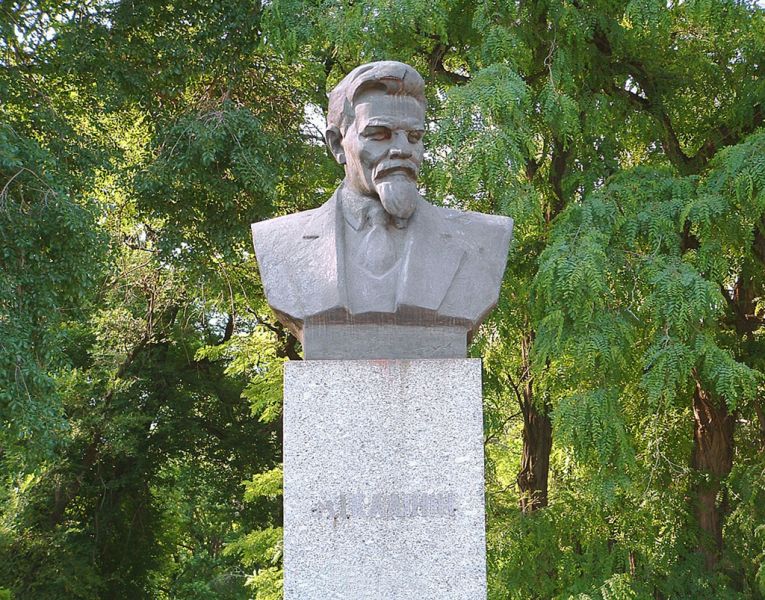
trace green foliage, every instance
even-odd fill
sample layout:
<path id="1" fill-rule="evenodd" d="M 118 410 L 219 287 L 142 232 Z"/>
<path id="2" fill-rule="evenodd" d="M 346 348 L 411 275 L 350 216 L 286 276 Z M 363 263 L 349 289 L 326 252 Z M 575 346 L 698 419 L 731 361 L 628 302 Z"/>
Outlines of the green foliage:
<path id="1" fill-rule="evenodd" d="M 0 444 L 12 455 L 20 445 L 30 446 L 14 459 L 23 461 L 50 450 L 55 443 L 55 431 L 64 427 L 60 402 L 51 380 L 48 365 L 52 367 L 62 360 L 59 348 L 63 336 L 59 327 L 67 312 L 79 311 L 98 276 L 99 254 L 106 250 L 94 225 L 94 214 L 87 202 L 77 202 L 59 182 L 62 165 L 40 144 L 16 132 L 10 124 L 0 125 L 0 179 L 4 182 L 0 192 L 0 238 L 3 247 L 0 263 L 0 334 L 3 343 L 0 358 L 0 420 L 3 424 Z"/>
<path id="2" fill-rule="evenodd" d="M 282 599 L 282 570 L 281 563 L 283 556 L 282 527 L 273 527 L 252 531 L 233 541 L 226 549 L 226 553 L 238 555 L 245 567 L 252 569 L 252 574 L 246 579 L 246 586 L 254 591 L 256 600 Z M 255 502 L 258 498 L 281 499 L 283 486 L 283 474 L 281 466 L 257 475 L 244 483 L 245 488 L 244 499 L 248 502 Z"/>
<path id="3" fill-rule="evenodd" d="M 261 570 L 247 579 L 246 585 L 255 590 L 255 595 L 254 600 L 281 600 L 283 597 L 283 574 L 281 570 L 276 568 L 267 568 Z"/>
<path id="4" fill-rule="evenodd" d="M 599 389 L 588 393 L 584 392 L 561 398 L 554 414 L 554 425 L 559 434 L 562 443 L 572 446 L 575 458 L 582 463 L 596 464 L 625 470 L 629 467 L 632 448 L 626 434 L 623 416 L 619 413 L 618 394 L 616 390 Z"/>
<path id="5" fill-rule="evenodd" d="M 281 468 L 276 468 L 269 471 L 256 475 L 249 481 L 245 482 L 245 489 L 244 500 L 251 501 L 260 497 L 274 497 L 282 495 L 283 477 L 283 473 Z"/>
<path id="6" fill-rule="evenodd" d="M 322 145 L 319 125 L 329 89 L 360 62 L 377 59 L 407 60 L 428 79 L 428 132 L 422 182 L 427 198 L 444 205 L 513 216 L 514 240 L 498 305 L 470 350 L 483 357 L 490 598 L 710 598 L 765 598 L 764 468 L 765 368 L 765 134 L 763 126 L 765 10 L 754 2 L 729 0 L 548 2 L 238 0 L 114 1 L 3 2 L 0 19 L 0 478 L 0 598 L 202 598 L 275 600 L 282 597 L 281 365 L 299 357 L 299 344 L 270 316 L 252 255 L 248 223 L 320 205 L 342 177 Z M 700 389 L 735 421 L 732 466 L 715 484 L 723 517 L 723 548 L 716 569 L 703 564 L 695 493 L 714 478 L 693 468 L 694 394 Z M 519 512 L 518 472 L 530 406 L 552 419 L 548 506 L 528 515 Z"/>

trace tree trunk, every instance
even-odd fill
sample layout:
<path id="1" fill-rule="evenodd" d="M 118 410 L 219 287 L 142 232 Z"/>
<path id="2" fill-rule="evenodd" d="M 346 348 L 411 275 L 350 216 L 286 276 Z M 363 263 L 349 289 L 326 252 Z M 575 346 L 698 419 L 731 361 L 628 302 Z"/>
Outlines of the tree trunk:
<path id="1" fill-rule="evenodd" d="M 522 339 L 522 351 L 523 365 L 521 410 L 524 418 L 523 436 L 523 448 L 520 471 L 517 480 L 520 491 L 520 508 L 526 514 L 548 505 L 548 484 L 549 462 L 552 445 L 552 426 L 549 414 L 549 406 L 538 407 L 534 402 L 529 353 L 533 334 Z"/>
<path id="2" fill-rule="evenodd" d="M 692 458 L 692 465 L 704 479 L 698 482 L 695 490 L 697 506 L 696 513 L 698 524 L 703 536 L 699 549 L 704 556 L 707 568 L 714 568 L 719 561 L 723 546 L 722 527 L 727 508 L 727 500 L 717 501 L 722 482 L 729 474 L 732 467 L 734 442 L 733 437 L 735 420 L 723 401 L 718 405 L 703 388 L 697 378 L 693 401 L 694 423 L 694 442 Z"/>
<path id="3" fill-rule="evenodd" d="M 525 400 L 522 409 L 524 418 L 523 441 L 523 450 L 520 471 L 517 480 L 521 492 L 520 506 L 524 514 L 548 506 L 548 482 L 549 460 L 552 444 L 552 427 L 546 405 L 541 411 L 529 401 Z"/>

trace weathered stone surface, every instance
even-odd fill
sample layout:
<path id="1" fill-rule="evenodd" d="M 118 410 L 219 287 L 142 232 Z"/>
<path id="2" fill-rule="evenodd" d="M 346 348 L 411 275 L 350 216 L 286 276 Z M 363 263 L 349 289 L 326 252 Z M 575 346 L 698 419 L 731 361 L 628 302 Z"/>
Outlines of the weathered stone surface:
<path id="1" fill-rule="evenodd" d="M 486 595 L 482 410 L 480 361 L 475 359 L 438 360 L 308 361 L 285 364 L 284 449 L 285 520 L 284 531 L 285 600 L 479 600 Z"/>
<path id="2" fill-rule="evenodd" d="M 437 358 L 450 358 L 464 354 L 467 337 L 467 329 L 451 326 L 405 326 L 389 324 L 382 326 L 378 324 L 363 323 L 361 324 L 317 325 L 305 328 L 303 343 L 304 352 L 308 356 L 320 356 L 324 359 L 342 359 L 352 355 L 354 359 Z"/>
<path id="3" fill-rule="evenodd" d="M 511 218 L 435 207 L 419 196 L 417 179 L 424 152 L 425 112 L 424 81 L 412 67 L 391 60 L 356 67 L 330 94 L 326 141 L 332 153 L 345 170 L 345 179 L 327 203 L 316 209 L 252 224 L 254 246 L 267 298 L 276 315 L 302 342 L 312 328 L 312 344 L 305 344 L 306 359 L 355 358 L 354 348 L 321 337 L 335 332 L 324 324 L 374 325 L 383 329 L 390 326 L 449 327 L 467 333 L 462 343 L 447 346 L 451 357 L 465 357 L 468 339 L 496 304 L 514 224 Z M 400 347 L 399 359 L 417 357 L 408 344 L 391 346 L 382 335 L 385 353 L 375 354 L 375 343 L 370 344 L 370 356 L 383 357 Z"/>

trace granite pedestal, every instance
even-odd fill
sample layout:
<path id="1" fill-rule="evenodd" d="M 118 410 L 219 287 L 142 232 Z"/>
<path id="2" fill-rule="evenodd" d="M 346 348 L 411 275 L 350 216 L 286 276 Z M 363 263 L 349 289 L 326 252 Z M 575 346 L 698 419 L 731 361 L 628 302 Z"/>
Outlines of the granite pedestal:
<path id="1" fill-rule="evenodd" d="M 480 359 L 437 359 L 433 360 L 333 360 L 290 362 L 285 365 L 284 416 L 284 600 L 480 600 L 486 598 L 482 403 Z"/>

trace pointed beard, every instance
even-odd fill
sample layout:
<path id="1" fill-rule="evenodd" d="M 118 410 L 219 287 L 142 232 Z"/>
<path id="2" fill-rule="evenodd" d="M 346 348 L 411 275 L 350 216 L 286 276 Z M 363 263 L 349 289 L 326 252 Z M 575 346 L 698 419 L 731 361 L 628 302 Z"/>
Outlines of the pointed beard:
<path id="1" fill-rule="evenodd" d="M 395 217 L 406 220 L 412 215 L 415 209 L 419 194 L 416 184 L 413 180 L 407 177 L 399 176 L 387 177 L 375 183 L 376 190 L 378 193 L 381 203 L 386 212 Z"/>

